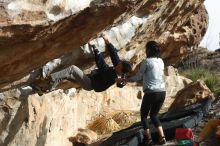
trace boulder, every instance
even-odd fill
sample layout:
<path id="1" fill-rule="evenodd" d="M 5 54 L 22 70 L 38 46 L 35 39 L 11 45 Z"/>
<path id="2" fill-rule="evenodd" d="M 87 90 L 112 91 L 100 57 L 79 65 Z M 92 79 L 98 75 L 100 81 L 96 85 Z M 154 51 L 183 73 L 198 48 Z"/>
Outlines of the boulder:
<path id="1" fill-rule="evenodd" d="M 192 104 L 199 102 L 205 99 L 206 98 L 211 98 L 213 101 L 215 98 L 213 94 L 210 90 L 202 80 L 198 80 L 196 81 L 191 83 L 181 90 L 179 91 L 178 92 L 174 98 L 175 98 L 174 102 L 172 104 L 169 109 L 170 110 L 175 108 L 179 108 Z"/>
<path id="2" fill-rule="evenodd" d="M 72 141 L 71 142 L 75 143 L 75 142 L 83 144 L 87 144 L 87 145 L 97 141 L 98 137 L 98 136 L 94 131 L 87 129 L 78 129 L 78 132 L 75 137 L 72 137 L 68 138 Z"/>
<path id="3" fill-rule="evenodd" d="M 99 93 L 92 91 L 88 92 L 79 88 L 75 89 L 67 89 L 73 86 L 66 86 L 66 81 L 64 87 L 65 91 L 59 90 L 39 96 L 33 92 L 29 85 L 36 82 L 40 82 L 39 77 L 44 69 L 51 71 L 50 67 L 44 68 L 45 64 L 51 61 L 54 63 L 55 71 L 58 71 L 73 64 L 81 68 L 84 72 L 88 73 L 95 68 L 95 63 L 93 57 L 87 46 L 88 41 L 95 39 L 100 50 L 105 56 L 106 62 L 110 64 L 110 60 L 100 40 L 99 35 L 104 31 L 108 32 L 111 37 L 111 41 L 117 46 L 118 52 L 121 57 L 130 61 L 134 66 L 138 66 L 145 56 L 145 45 L 148 40 L 157 40 L 162 46 L 161 55 L 164 60 L 166 65 L 173 64 L 184 56 L 188 48 L 192 48 L 198 44 L 207 27 L 207 14 L 202 2 L 204 1 L 194 0 L 189 1 L 181 0 L 176 1 L 164 0 L 96 0 L 38 0 L 5 0 L 0 2 L 0 93 L 0 126 L 0 146 L 12 146 L 16 145 L 29 146 L 70 146 L 74 145 L 67 138 L 76 135 L 79 128 L 85 128 L 91 120 L 98 115 L 118 110 L 139 110 L 141 102 L 142 92 L 142 88 L 132 84 L 121 89 L 114 86 L 103 92 Z M 195 16 L 200 16 L 196 22 L 191 22 Z M 199 24 L 198 29 L 193 30 L 197 26 L 193 24 Z M 172 96 L 176 92 L 172 90 Z M 184 83 L 182 82 L 181 89 Z M 139 18 L 135 17 L 136 14 Z"/>
<path id="4" fill-rule="evenodd" d="M 129 60 L 133 58 L 132 56 L 138 56 L 139 61 L 131 62 L 136 66 L 145 56 L 145 52 L 144 47 L 147 41 L 153 39 L 161 43 L 162 48 L 161 55 L 167 65 L 176 63 L 183 57 L 189 48 L 192 48 L 199 43 L 207 27 L 208 18 L 206 10 L 201 1 L 195 0 L 188 2 L 182 1 L 163 1 L 159 0 L 155 1 L 145 1 L 121 0 L 115 1 L 111 0 L 105 1 L 92 1 L 88 0 L 83 2 L 76 1 L 41 1 L 37 2 L 32 0 L 22 1 L 18 0 L 14 1 L 8 0 L 2 3 L 1 11 L 3 16 L 0 24 L 1 28 L 0 35 L 0 44 L 1 48 L 0 55 L 0 66 L 2 69 L 0 72 L 0 91 L 3 91 L 29 84 L 34 82 L 39 75 L 42 67 L 49 61 L 56 59 L 63 58 L 59 70 L 69 65 L 74 64 L 85 70 L 90 69 L 94 62 L 91 54 L 85 46 L 88 41 L 96 38 L 98 46 L 102 46 L 98 37 L 100 33 L 106 30 L 111 35 L 113 43 L 121 50 L 119 54 Z M 136 14 L 141 20 L 134 19 L 128 20 Z M 102 23 L 97 24 L 97 20 Z M 122 55 L 127 52 L 127 55 Z M 123 32 L 130 32 L 128 34 Z"/>
<path id="5" fill-rule="evenodd" d="M 169 76 L 165 76 L 166 90 L 166 96 L 171 97 L 175 97 L 178 91 L 179 91 L 185 87 L 192 82 L 191 80 L 182 76 L 178 75 L 179 76 L 175 75 L 171 75 Z"/>
<path id="6" fill-rule="evenodd" d="M 166 91 L 166 96 L 169 97 L 174 97 L 178 91 L 182 89 L 190 83 L 193 82 L 189 79 L 184 77 L 185 76 L 181 76 L 178 74 L 178 70 L 172 66 L 167 66 L 169 67 L 165 67 L 164 73 L 165 75 Z"/>

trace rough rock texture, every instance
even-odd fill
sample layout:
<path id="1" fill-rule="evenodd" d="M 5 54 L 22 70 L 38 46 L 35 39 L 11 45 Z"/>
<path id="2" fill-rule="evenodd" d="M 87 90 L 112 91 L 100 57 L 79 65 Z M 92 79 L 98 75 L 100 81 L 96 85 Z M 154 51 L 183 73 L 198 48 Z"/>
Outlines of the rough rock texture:
<path id="1" fill-rule="evenodd" d="M 20 24 L 15 23 L 4 25 L 6 24 L 1 24 L 0 41 L 1 52 L 0 55 L 0 62 L 1 71 L 0 76 L 1 84 L 8 83 L 12 81 L 17 80 L 24 76 L 28 74 L 34 69 L 44 64 L 51 59 L 59 57 L 64 54 L 71 51 L 72 49 L 77 48 L 89 41 L 93 37 L 103 30 L 105 28 L 113 23 L 115 19 L 125 12 L 134 11 L 140 5 L 145 1 L 136 2 L 137 0 L 110 0 L 106 1 L 102 1 L 93 3 L 88 7 L 81 11 L 75 14 L 56 22 L 43 25 L 30 25 L 27 21 L 29 22 L 25 16 Z M 76 64 L 80 63 L 83 55 L 79 52 L 78 48 L 74 53 L 75 59 L 74 63 Z M 3 7 L 6 11 L 9 4 L 3 3 Z M 96 23 L 98 19 L 100 23 Z M 29 8 L 34 12 L 34 9 Z M 28 11 L 28 14 L 32 13 Z M 33 19 L 33 24 L 35 21 Z"/>
<path id="2" fill-rule="evenodd" d="M 208 16 L 206 11 L 205 10 L 204 5 L 201 5 L 199 8 L 194 11 L 193 10 L 193 15 L 189 16 L 188 21 L 183 22 L 185 18 L 181 18 L 181 19 L 178 23 L 174 24 L 177 27 L 171 28 L 171 30 L 163 34 L 167 37 L 165 41 L 163 37 L 162 39 L 164 40 L 162 44 L 163 44 L 163 48 L 167 49 L 165 50 L 163 54 L 164 59 L 167 60 L 168 65 L 169 63 L 173 64 L 177 63 L 177 62 L 191 51 L 197 48 L 205 33 L 208 25 Z M 182 17 L 180 16 L 174 16 L 173 18 L 169 18 L 172 24 L 172 19 L 178 19 L 175 17 Z M 180 13 L 185 13 L 185 12 L 180 10 Z M 190 5 L 189 7 L 186 9 L 190 9 Z"/>
<path id="3" fill-rule="evenodd" d="M 23 86 L 31 83 L 41 81 L 35 79 L 42 72 L 40 68 L 53 59 L 59 59 L 51 61 L 60 66 L 55 70 L 59 70 L 71 64 L 76 64 L 86 72 L 90 72 L 94 67 L 94 63 L 91 52 L 87 49 L 86 44 L 89 40 L 95 39 L 100 50 L 104 52 L 104 47 L 97 37 L 104 30 L 111 35 L 111 42 L 117 43 L 120 56 L 128 60 L 138 68 L 138 65 L 145 56 L 144 44 L 149 40 L 154 39 L 160 42 L 163 46 L 162 55 L 168 65 L 174 63 L 186 52 L 187 47 L 181 47 L 187 40 L 192 43 L 190 47 L 196 46 L 199 42 L 203 33 L 207 26 L 207 14 L 202 4 L 203 0 L 194 0 L 188 1 L 182 0 L 176 1 L 162 0 L 97 0 L 93 1 L 89 0 L 83 2 L 79 0 L 39 0 L 5 0 L 0 2 L 0 92 L 0 134 L 0 146 L 61 146 L 70 146 L 74 145 L 68 139 L 76 134 L 78 128 L 85 128 L 97 115 L 117 110 L 139 110 L 140 105 L 143 93 L 141 87 L 137 87 L 136 84 L 130 84 L 122 89 L 119 89 L 114 86 L 102 93 L 88 92 L 80 89 L 60 90 L 46 94 L 41 97 L 32 93 L 32 89 L 28 86 Z M 198 16 L 198 21 L 203 18 L 203 22 L 198 24 L 199 29 L 197 31 L 197 23 L 191 22 L 193 17 Z M 175 87 L 181 88 L 185 86 L 185 82 L 181 80 L 180 82 L 175 82 Z M 130 18 L 135 14 L 141 18 Z M 170 96 L 175 94 L 171 88 Z M 168 77 L 168 82 L 172 83 Z M 107 62 L 110 62 L 107 56 Z M 171 45 L 175 43 L 175 47 Z"/>
<path id="4" fill-rule="evenodd" d="M 166 89 L 166 96 L 169 97 L 175 97 L 178 91 L 184 88 L 190 83 L 193 82 L 189 79 L 179 75 L 178 72 L 178 70 L 172 66 L 168 66 L 167 68 L 166 66 L 164 73 L 165 71 L 165 75 Z"/>
<path id="5" fill-rule="evenodd" d="M 213 52 L 208 50 L 204 48 L 199 48 L 190 53 L 177 64 L 176 67 L 183 70 L 185 69 L 200 68 L 206 69 L 209 70 L 216 72 L 220 72 L 220 52 L 218 51 Z"/>
<path id="6" fill-rule="evenodd" d="M 215 98 L 213 94 L 205 84 L 204 81 L 200 80 L 193 82 L 186 86 L 186 87 L 179 91 L 178 92 L 174 98 L 175 98 L 174 102 L 171 105 L 169 109 L 179 108 L 183 107 L 187 105 L 193 104 L 201 101 L 205 99 L 206 98 L 211 98 L 213 101 Z"/>
<path id="7" fill-rule="evenodd" d="M 79 129 L 79 131 L 76 135 L 75 137 L 70 138 L 73 143 L 76 142 L 74 143 L 78 142 L 76 143 L 90 144 L 96 142 L 98 138 L 98 135 L 94 132 L 92 130 L 86 129 Z"/>
<path id="8" fill-rule="evenodd" d="M 143 97 L 142 87 L 135 84 L 130 84 L 122 89 L 114 86 L 104 92 L 98 93 L 81 90 L 76 91 L 75 89 L 63 90 L 58 90 L 54 92 L 46 94 L 40 97 L 37 94 L 29 95 L 32 91 L 30 87 L 11 90 L 6 92 L 0 93 L 0 146 L 12 146 L 17 145 L 30 146 L 34 145 L 39 146 L 43 145 L 48 146 L 72 145 L 68 139 L 76 135 L 79 128 L 85 128 L 90 123 L 99 115 L 105 115 L 112 112 L 124 110 L 135 111 L 139 111 L 142 97 Z M 182 77 L 175 75 L 166 76 L 167 96 L 173 96 L 176 92 L 176 88 L 181 89 L 186 85 L 182 82 L 186 79 L 180 80 Z M 165 98 L 169 104 L 174 101 L 170 98 Z M 167 109 L 167 104 L 164 104 L 163 109 Z M 177 78 L 181 81 L 175 81 Z"/>
<path id="9" fill-rule="evenodd" d="M 45 98 L 48 96 L 40 97 L 35 95 L 19 99 L 15 97 L 17 92 L 15 90 L 14 93 L 10 93 L 11 97 L 0 103 L 7 105 L 4 111 L 1 111 L 1 126 L 2 128 L 0 132 L 0 146 L 15 145 L 22 145 L 26 146 L 37 145 L 68 145 L 69 142 L 66 140 L 67 136 L 65 134 L 69 135 L 72 134 L 70 127 L 74 128 L 76 124 L 75 114 L 71 114 L 74 106 L 74 100 L 72 97 L 66 96 L 64 94 L 55 92 L 56 96 L 49 98 Z"/>
<path id="10" fill-rule="evenodd" d="M 5 13 L 4 19 L 9 19 L 6 14 L 11 14 L 10 12 L 22 4 L 23 5 L 17 12 L 16 18 L 22 21 L 9 22 L 11 21 L 2 21 L 0 34 L 0 44 L 1 48 L 0 59 L 1 63 L 0 66 L 2 69 L 0 73 L 0 90 L 6 90 L 24 84 L 28 84 L 34 80 L 39 73 L 38 67 L 40 67 L 47 62 L 52 59 L 60 57 L 70 51 L 72 55 L 71 63 L 82 67 L 83 62 L 88 62 L 88 56 L 79 48 L 88 42 L 91 38 L 95 38 L 102 30 L 107 29 L 115 22 L 114 27 L 119 23 L 123 23 L 134 13 L 140 17 L 146 18 L 147 22 L 140 25 L 130 43 L 125 43 L 126 47 L 121 53 L 131 50 L 135 56 L 141 56 L 139 60 L 143 60 L 144 56 L 142 51 L 146 42 L 153 39 L 160 41 L 163 47 L 162 56 L 168 64 L 172 64 L 178 61 L 182 55 L 184 57 L 186 51 L 189 47 L 184 47 L 190 40 L 190 47 L 196 46 L 200 41 L 207 27 L 207 14 L 201 0 L 185 1 L 184 0 L 178 1 L 149 1 L 151 0 L 139 1 L 131 0 L 127 1 L 123 0 L 93 1 L 90 5 L 86 4 L 80 8 L 80 11 L 71 5 L 61 3 L 56 3 L 51 0 L 38 2 L 28 0 L 26 6 L 24 3 L 7 1 L 3 3 L 1 9 Z M 37 23 L 37 25 L 35 20 L 27 21 L 29 17 L 21 15 L 23 9 L 30 6 L 30 2 L 34 9 L 28 9 L 28 14 L 39 12 L 46 13 L 47 17 L 43 19 L 47 23 Z M 58 11 L 62 6 L 63 8 L 57 16 L 58 18 L 53 20 L 48 13 Z M 45 9 L 39 10 L 34 8 L 39 5 L 46 5 Z M 116 32 L 112 33 L 114 38 L 118 35 L 124 36 L 127 34 L 121 34 Z M 53 11 L 49 10 L 56 5 Z M 195 19 L 200 22 L 195 24 Z M 197 27 L 199 27 L 198 31 L 192 31 L 197 29 Z M 97 20 L 102 23 L 97 24 Z M 124 40 L 116 38 L 120 41 Z M 75 15 L 69 15 L 73 13 Z"/>
<path id="11" fill-rule="evenodd" d="M 170 3 L 164 1 L 158 5 L 161 9 L 154 9 L 155 15 L 149 16 L 148 21 L 142 28 L 142 33 L 138 34 L 133 41 L 139 43 L 131 43 L 130 48 L 144 48 L 145 42 L 142 40 L 155 40 L 159 41 L 162 45 L 163 50 L 162 51 L 162 57 L 167 65 L 170 64 L 174 64 L 180 59 L 187 54 L 188 50 L 192 49 L 199 44 L 204 34 L 207 27 L 208 17 L 207 13 L 203 5 L 198 5 L 192 1 L 170 1 Z M 194 22 L 196 17 L 196 21 L 199 21 L 199 23 Z M 193 31 L 194 27 L 197 27 L 194 29 L 199 31 Z"/>
<path id="12" fill-rule="evenodd" d="M 78 92 L 72 89 L 65 93 L 61 90 L 46 94 L 40 97 L 37 94 L 26 97 L 21 94 L 21 88 L 19 91 L 18 89 L 6 92 L 0 94 L 1 99 L 0 106 L 0 146 L 13 146 L 17 145 L 28 146 L 61 146 L 59 145 L 68 146 L 72 146 L 72 143 L 67 139 L 77 134 L 78 128 L 85 128 L 92 120 L 92 119 L 98 115 L 117 110 L 139 110 L 141 101 L 138 97 L 142 88 L 138 87 L 127 87 L 120 89 L 114 86 L 106 91 L 101 93 L 89 92 L 82 90 Z M 24 90 L 28 93 L 28 88 Z"/>

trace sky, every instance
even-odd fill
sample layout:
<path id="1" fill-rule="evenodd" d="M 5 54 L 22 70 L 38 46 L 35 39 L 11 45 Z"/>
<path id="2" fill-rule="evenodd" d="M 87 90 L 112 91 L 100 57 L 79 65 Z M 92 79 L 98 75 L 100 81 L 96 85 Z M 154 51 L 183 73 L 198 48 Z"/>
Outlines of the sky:
<path id="1" fill-rule="evenodd" d="M 220 48 L 220 43 L 219 45 L 220 39 L 220 0 L 205 0 L 205 2 L 204 3 L 208 12 L 209 18 L 209 25 L 206 33 L 202 41 L 201 42 L 200 46 L 207 48 L 213 51 L 219 48 Z"/>

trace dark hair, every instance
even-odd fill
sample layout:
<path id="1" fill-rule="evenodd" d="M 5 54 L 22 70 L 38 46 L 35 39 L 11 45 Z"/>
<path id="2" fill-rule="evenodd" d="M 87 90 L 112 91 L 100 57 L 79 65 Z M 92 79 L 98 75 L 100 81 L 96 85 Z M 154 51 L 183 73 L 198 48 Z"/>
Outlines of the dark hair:
<path id="1" fill-rule="evenodd" d="M 148 41 L 146 45 L 145 48 L 146 46 L 146 51 L 147 57 L 151 58 L 155 57 L 159 58 L 160 56 L 160 49 L 161 49 L 159 45 L 156 41 L 149 41 L 149 43 Z"/>
<path id="2" fill-rule="evenodd" d="M 122 67 L 122 73 L 127 74 L 125 73 L 129 73 L 132 69 L 132 66 L 131 65 L 128 61 L 124 60 L 121 61 Z"/>

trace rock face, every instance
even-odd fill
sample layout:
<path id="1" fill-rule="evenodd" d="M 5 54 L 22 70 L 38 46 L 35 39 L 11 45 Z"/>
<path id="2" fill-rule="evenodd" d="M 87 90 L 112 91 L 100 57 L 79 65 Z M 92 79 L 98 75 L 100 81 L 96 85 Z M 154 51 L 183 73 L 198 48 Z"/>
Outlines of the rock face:
<path id="1" fill-rule="evenodd" d="M 0 106 L 0 146 L 13 146 L 17 145 L 28 146 L 61 146 L 59 145 L 68 146 L 72 146 L 72 143 L 67 139 L 76 135 L 79 128 L 85 128 L 97 115 L 118 110 L 139 110 L 141 101 L 138 97 L 141 87 L 130 87 L 128 86 L 122 89 L 117 88 L 114 86 L 107 91 L 100 93 L 90 92 L 83 90 L 76 92 L 76 90 L 70 89 L 68 93 L 64 93 L 61 89 L 44 95 L 40 97 L 36 94 L 28 97 L 20 94 L 25 92 L 18 89 L 6 92 L 0 94 L 1 99 Z M 24 90 L 28 93 L 28 88 Z"/>
<path id="2" fill-rule="evenodd" d="M 171 106 L 170 105 L 170 109 L 179 108 L 192 104 L 199 102 L 200 102 L 206 98 L 212 98 L 210 99 L 214 100 L 214 98 L 213 94 L 205 84 L 204 81 L 200 80 L 191 83 L 181 90 L 176 94 L 175 99 Z"/>
<path id="3" fill-rule="evenodd" d="M 175 67 L 169 66 L 165 69 L 165 73 L 166 89 L 166 96 L 169 97 L 175 97 L 178 91 L 184 88 L 193 81 L 191 81 L 191 80 L 179 75 L 177 69 L 173 68 Z"/>
<path id="4" fill-rule="evenodd" d="M 207 13 L 201 1 L 195 0 L 188 2 L 182 1 L 153 1 L 123 0 L 93 1 L 89 4 L 89 0 L 84 2 L 72 1 L 61 1 L 57 2 L 52 0 L 50 1 L 8 1 L 1 2 L 2 19 L 1 23 L 0 40 L 1 53 L 0 54 L 1 69 L 0 76 L 0 87 L 1 91 L 33 82 L 39 72 L 38 68 L 42 66 L 49 61 L 71 52 L 72 56 L 71 63 L 82 67 L 83 62 L 88 62 L 88 57 L 83 50 L 78 48 L 83 45 L 100 34 L 104 29 L 109 30 L 111 25 L 115 26 L 120 23 L 121 24 L 128 20 L 135 12 L 138 17 L 146 18 L 147 23 L 142 23 L 134 33 L 135 34 L 129 42 L 118 46 L 126 49 L 121 52 L 132 50 L 134 55 L 144 57 L 143 53 L 139 50 L 143 50 L 145 43 L 149 40 L 155 40 L 161 42 L 162 46 L 162 56 L 165 60 L 167 64 L 172 64 L 176 62 L 183 56 L 189 47 L 185 47 L 188 41 L 190 48 L 196 46 L 200 41 L 207 27 Z M 112 36 L 120 43 L 127 34 L 119 33 L 115 31 Z M 35 14 L 35 19 L 31 20 Z M 102 23 L 97 24 L 97 20 Z M 198 30 L 193 32 L 193 29 Z"/>
<path id="5" fill-rule="evenodd" d="M 79 128 L 85 128 L 89 124 L 99 115 L 107 115 L 105 114 L 123 110 L 135 111 L 139 111 L 142 97 L 143 97 L 142 87 L 134 84 L 130 84 L 121 89 L 114 86 L 104 92 L 98 93 L 81 90 L 77 91 L 73 89 L 65 90 L 58 90 L 54 92 L 46 94 L 40 97 L 36 94 L 30 96 L 32 89 L 29 87 L 11 90 L 0 94 L 0 128 L 0 146 L 6 146 L 4 145 L 12 146 L 17 145 L 30 146 L 34 145 L 39 146 L 43 145 L 48 146 L 72 145 L 73 139 L 70 138 L 73 137 L 77 134 Z M 170 74 L 166 75 L 167 96 L 174 96 L 176 92 L 175 88 L 181 89 L 185 86 L 184 82 L 179 79 L 184 78 L 171 73 L 174 68 L 169 69 Z M 177 79 L 178 77 L 179 81 L 171 82 Z M 83 137 L 88 135 L 77 135 Z M 86 142 L 91 142 L 89 138 Z M 81 138 L 76 141 L 82 140 Z M 166 99 L 170 100 L 172 99 L 168 98 Z"/>
<path id="6" fill-rule="evenodd" d="M 160 42 L 163 48 L 162 52 L 162 56 L 167 65 L 174 63 L 183 56 L 187 49 L 196 46 L 199 42 L 203 33 L 207 26 L 207 14 L 202 4 L 203 0 L 193 0 L 189 1 L 181 0 L 177 1 L 159 0 L 152 1 L 148 0 L 87 0 L 83 1 L 77 0 L 39 0 L 5 0 L 0 3 L 0 93 L 0 124 L 0 146 L 65 146 L 70 146 L 74 145 L 67 139 L 76 135 L 79 128 L 85 128 L 90 121 L 95 117 L 100 114 L 118 110 L 139 110 L 143 94 L 141 87 L 135 84 L 131 84 L 121 89 L 114 86 L 102 93 L 89 92 L 80 89 L 58 90 L 54 92 L 46 94 L 40 97 L 32 92 L 32 89 L 28 85 L 34 82 L 38 82 L 37 78 L 41 72 L 41 68 L 48 70 L 46 63 L 51 60 L 49 67 L 55 66 L 55 71 L 59 70 L 71 64 L 77 65 L 86 72 L 90 72 L 94 67 L 93 57 L 86 44 L 90 40 L 94 40 L 101 51 L 105 51 L 102 40 L 98 37 L 101 32 L 105 31 L 111 36 L 111 41 L 116 45 L 119 50 L 119 55 L 123 58 L 129 60 L 136 68 L 145 56 L 145 51 L 144 46 L 148 40 L 155 40 Z M 181 77 L 181 81 L 176 82 L 178 78 L 174 72 L 172 79 L 167 78 L 166 82 L 173 83 L 169 80 L 174 80 L 175 87 L 182 88 L 186 85 Z M 168 96 L 174 96 L 177 91 L 170 88 Z M 187 47 L 183 47 L 186 42 L 190 42 Z M 106 62 L 110 62 L 106 53 Z M 130 17 L 135 15 L 141 18 Z M 193 22 L 195 17 L 198 22 Z"/>
<path id="7" fill-rule="evenodd" d="M 72 141 L 75 142 L 80 143 L 87 144 L 87 145 L 97 141 L 98 137 L 96 133 L 91 130 L 87 129 L 79 129 L 79 131 L 76 136 L 72 138 Z"/>
<path id="8" fill-rule="evenodd" d="M 47 18 L 43 19 L 48 23 L 41 25 L 31 25 L 36 23 L 34 16 L 30 25 L 30 20 L 28 20 L 27 16 L 22 17 L 22 12 L 26 10 L 21 10 L 17 19 L 21 19 L 20 24 L 16 21 L 11 24 L 1 24 L 1 28 L 0 37 L 1 41 L 0 45 L 1 49 L 0 61 L 2 62 L 0 66 L 2 69 L 0 76 L 1 84 L 8 83 L 15 80 L 19 79 L 25 75 L 29 74 L 32 70 L 37 68 L 44 64 L 50 60 L 61 56 L 75 48 L 79 48 L 79 47 L 87 42 L 105 28 L 114 22 L 114 20 L 127 11 L 135 11 L 135 8 L 138 8 L 138 5 L 140 5 L 145 1 L 138 2 L 135 0 L 120 0 L 116 1 L 112 0 L 103 1 L 91 3 L 90 7 L 88 7 L 79 12 L 52 23 Z M 79 59 L 82 58 L 83 54 L 80 54 L 79 49 L 74 52 L 76 58 L 75 59 L 74 64 L 77 64 L 83 60 Z M 7 4 L 7 0 L 2 6 L 6 14 L 10 9 L 10 4 L 17 2 L 11 1 Z M 26 13 L 30 15 L 37 12 L 46 13 L 43 11 L 38 11 L 30 7 Z M 20 4 L 23 5 L 33 3 L 32 1 L 26 1 L 29 3 Z M 57 7 L 54 11 L 60 7 L 61 4 L 57 4 Z M 62 9 L 68 8 L 68 3 Z M 57 1 L 51 1 L 52 5 Z M 35 4 L 40 7 L 41 5 Z M 97 19 L 100 23 L 97 23 Z M 137 5 L 137 7 L 133 6 Z"/>
<path id="9" fill-rule="evenodd" d="M 163 34 L 167 37 L 165 41 L 163 41 L 163 48 L 166 48 L 166 51 L 163 52 L 163 56 L 165 60 L 167 60 L 168 65 L 169 63 L 173 64 L 177 63 L 177 62 L 191 51 L 197 48 L 200 42 L 206 31 L 207 26 L 208 24 L 207 19 L 208 21 L 208 16 L 206 11 L 205 10 L 204 5 L 201 5 L 199 8 L 192 12 L 194 14 L 189 16 L 188 15 L 189 19 L 182 24 L 181 19 L 180 22 L 176 23 L 177 27 L 175 29 L 171 28 L 171 30 Z M 174 18 L 169 18 L 172 19 L 170 20 L 175 19 L 180 16 L 172 17 Z M 190 5 L 189 7 L 186 9 L 190 9 Z"/>
<path id="10" fill-rule="evenodd" d="M 208 49 L 203 48 L 199 48 L 194 51 L 190 53 L 184 58 L 181 60 L 180 61 L 176 66 L 180 69 L 184 70 L 184 69 L 201 68 L 209 70 L 216 72 L 220 72 L 220 52 L 218 51 L 213 52 L 206 50 Z"/>
<path id="11" fill-rule="evenodd" d="M 167 4 L 167 1 L 163 1 L 152 8 L 154 8 L 155 15 L 149 18 L 148 21 L 144 27 L 144 30 L 142 27 L 142 33 L 136 37 L 133 41 L 139 44 L 133 43 L 128 46 L 133 49 L 136 48 L 144 48 L 145 43 L 141 40 L 156 40 L 160 42 L 162 46 L 162 57 L 167 65 L 174 64 L 180 59 L 186 55 L 188 51 L 192 49 L 199 44 L 204 34 L 207 27 L 208 17 L 207 13 L 203 5 L 198 5 L 192 1 L 188 2 L 184 1 L 173 1 Z M 160 9 L 157 7 L 159 5 Z"/>

